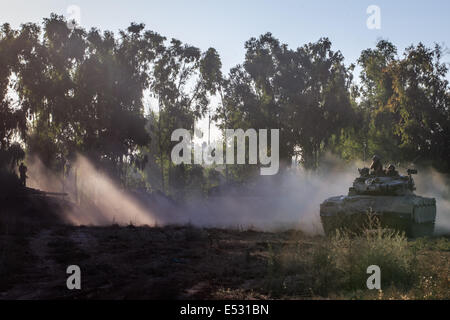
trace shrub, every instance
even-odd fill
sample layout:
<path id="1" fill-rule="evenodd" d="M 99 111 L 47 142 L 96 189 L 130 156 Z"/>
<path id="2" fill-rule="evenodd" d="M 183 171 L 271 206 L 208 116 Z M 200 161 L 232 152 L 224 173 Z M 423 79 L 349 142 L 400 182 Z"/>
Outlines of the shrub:
<path id="1" fill-rule="evenodd" d="M 381 271 L 381 290 L 392 288 L 401 293 L 409 291 L 419 280 L 417 264 L 416 251 L 409 244 L 405 234 L 394 230 L 382 228 L 376 218 L 371 216 L 364 228 L 355 232 L 339 229 L 332 237 L 310 243 L 310 247 L 286 247 L 276 250 L 269 246 L 266 282 L 266 288 L 273 296 L 292 295 L 302 296 L 306 295 L 328 297 L 334 294 L 349 296 L 356 298 L 376 294 L 368 290 L 366 283 L 369 276 L 366 269 L 373 264 L 379 266 Z"/>
<path id="2" fill-rule="evenodd" d="M 342 284 L 344 288 L 349 290 L 366 289 L 366 281 L 368 277 L 367 271 L 367 267 L 371 265 L 376 265 L 380 267 L 381 273 L 381 287 L 384 288 L 393 285 L 399 288 L 406 289 L 410 288 L 414 281 L 416 273 L 416 257 L 413 251 L 409 248 L 406 236 L 402 233 L 389 229 L 378 228 L 374 229 L 367 229 L 363 231 L 362 235 L 354 237 L 352 234 L 338 231 L 334 237 L 330 239 L 330 254 L 335 266 L 342 275 Z"/>

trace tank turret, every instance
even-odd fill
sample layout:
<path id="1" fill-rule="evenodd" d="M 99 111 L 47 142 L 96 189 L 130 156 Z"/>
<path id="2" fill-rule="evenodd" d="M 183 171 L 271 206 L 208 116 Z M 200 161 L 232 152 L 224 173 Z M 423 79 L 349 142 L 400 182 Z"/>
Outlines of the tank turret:
<path id="1" fill-rule="evenodd" d="M 413 169 L 407 169 L 408 176 L 403 176 L 396 173 L 393 175 L 383 175 L 379 176 L 367 173 L 369 172 L 368 168 L 361 169 L 358 169 L 360 176 L 355 179 L 352 187 L 349 188 L 348 195 L 394 195 L 408 195 L 412 194 L 416 188 L 411 174 L 417 174 L 417 170 Z"/>

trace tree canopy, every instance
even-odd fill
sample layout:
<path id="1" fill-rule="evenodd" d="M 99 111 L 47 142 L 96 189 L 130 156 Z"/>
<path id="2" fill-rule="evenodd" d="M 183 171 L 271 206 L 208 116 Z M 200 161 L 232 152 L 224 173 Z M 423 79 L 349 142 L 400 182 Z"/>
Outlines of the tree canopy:
<path id="1" fill-rule="evenodd" d="M 195 165 L 172 165 L 169 154 L 175 143 L 170 138 L 174 129 L 183 128 L 193 131 L 196 121 L 210 114 L 220 129 L 280 129 L 280 158 L 283 169 L 292 165 L 294 157 L 307 169 L 316 169 L 324 152 L 331 152 L 346 160 L 362 159 L 375 152 L 387 161 L 430 165 L 444 172 L 450 172 L 450 95 L 447 66 L 443 61 L 444 50 L 438 45 L 430 49 L 421 43 L 407 47 L 400 56 L 395 45 L 385 40 L 380 40 L 375 47 L 362 51 L 357 63 L 361 69 L 359 82 L 354 79 L 354 65 L 345 65 L 342 53 L 326 37 L 294 49 L 282 43 L 270 33 L 249 39 L 245 44 L 245 60 L 227 72 L 223 69 L 219 53 L 212 47 L 205 51 L 176 39 L 169 39 L 136 23 L 115 34 L 109 31 L 88 30 L 68 24 L 64 17 L 53 14 L 41 24 L 26 23 L 16 30 L 6 23 L 0 28 L 0 166 L 11 168 L 27 155 L 37 155 L 47 167 L 60 170 L 78 153 L 82 153 L 122 181 L 126 179 L 126 171 L 131 167 L 143 173 L 143 179 L 152 179 L 144 173 L 150 167 L 159 172 L 158 182 L 148 181 L 153 187 L 169 193 L 189 185 L 194 179 L 207 187 L 219 183 L 218 173 Z M 232 171 L 232 178 L 243 178 L 243 171 L 227 165 Z M 146 97 L 150 97 L 151 105 L 145 104 Z"/>

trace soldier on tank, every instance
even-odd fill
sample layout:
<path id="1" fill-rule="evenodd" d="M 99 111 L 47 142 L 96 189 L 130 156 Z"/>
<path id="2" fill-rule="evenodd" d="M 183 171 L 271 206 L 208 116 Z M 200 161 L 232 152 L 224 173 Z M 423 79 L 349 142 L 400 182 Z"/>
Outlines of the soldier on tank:
<path id="1" fill-rule="evenodd" d="M 23 162 L 22 162 L 19 167 L 20 182 L 23 187 L 27 186 L 26 185 L 26 181 L 27 175 L 26 176 L 27 171 L 27 167 L 25 166 Z"/>
<path id="2" fill-rule="evenodd" d="M 385 174 L 381 163 L 381 159 L 376 155 L 374 155 L 372 159 L 372 163 L 370 167 L 370 170 L 371 168 L 373 174 L 377 176 L 382 176 Z"/>
<path id="3" fill-rule="evenodd" d="M 395 170 L 395 166 L 392 164 L 391 163 L 388 167 L 386 174 L 387 176 L 394 177 L 399 176 L 399 175 L 398 171 Z"/>

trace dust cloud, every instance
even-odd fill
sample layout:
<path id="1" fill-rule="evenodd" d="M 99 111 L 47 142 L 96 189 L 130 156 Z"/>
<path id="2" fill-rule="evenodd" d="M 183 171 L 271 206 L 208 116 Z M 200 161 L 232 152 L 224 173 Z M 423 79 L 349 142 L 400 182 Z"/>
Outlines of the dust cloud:
<path id="1" fill-rule="evenodd" d="M 29 186 L 46 191 L 67 193 L 70 201 L 74 203 L 73 210 L 63 213 L 65 220 L 72 224 L 79 225 L 109 225 L 114 224 L 155 225 L 155 220 L 151 211 L 141 205 L 129 194 L 120 189 L 109 177 L 97 169 L 84 157 L 79 155 L 76 161 L 70 165 L 71 169 L 64 179 L 60 176 L 58 176 L 46 169 L 40 160 L 36 158 L 31 159 L 29 169 Z"/>
<path id="2" fill-rule="evenodd" d="M 195 225 L 217 226 L 230 228 L 252 228 L 267 231 L 293 229 L 298 229 L 312 234 L 323 233 L 319 215 L 319 204 L 330 196 L 346 194 L 355 176 L 356 167 L 338 165 L 335 161 L 322 166 L 320 172 L 313 173 L 299 169 L 291 169 L 281 175 L 275 176 L 259 176 L 253 180 L 250 188 L 238 188 L 225 193 L 221 196 L 214 196 L 205 201 L 192 202 L 188 207 L 188 214 L 189 222 Z"/>
<path id="3" fill-rule="evenodd" d="M 193 199 L 183 204 L 177 204 L 161 194 L 155 193 L 151 195 L 135 192 L 124 191 L 107 176 L 95 168 L 85 157 L 81 156 L 71 165 L 72 169 L 64 180 L 45 169 L 37 158 L 29 162 L 30 186 L 51 192 L 66 192 L 71 201 L 77 204 L 76 210 L 64 213 L 66 220 L 74 225 L 109 225 L 114 224 L 154 225 L 189 224 L 201 227 L 211 227 L 273 231 L 288 229 L 299 229 L 312 234 L 323 234 L 319 216 L 319 204 L 329 196 L 346 195 L 353 180 L 358 173 L 357 169 L 367 165 L 361 162 L 346 163 L 328 155 L 324 159 L 318 171 L 313 173 L 298 168 L 289 170 L 280 176 L 256 176 L 248 187 L 230 188 L 205 199 Z M 435 171 L 421 169 L 416 177 L 417 194 L 436 198 L 438 211 L 435 231 L 441 233 L 450 231 L 450 218 L 449 214 L 450 204 L 449 180 Z M 406 171 L 400 168 L 401 174 Z"/>
<path id="4" fill-rule="evenodd" d="M 450 177 L 439 173 L 433 169 L 419 169 L 418 175 L 414 177 L 417 190 L 416 189 L 416 194 L 428 197 L 436 198 L 437 214 L 435 226 L 435 234 L 439 235 L 442 234 L 450 234 Z"/>

